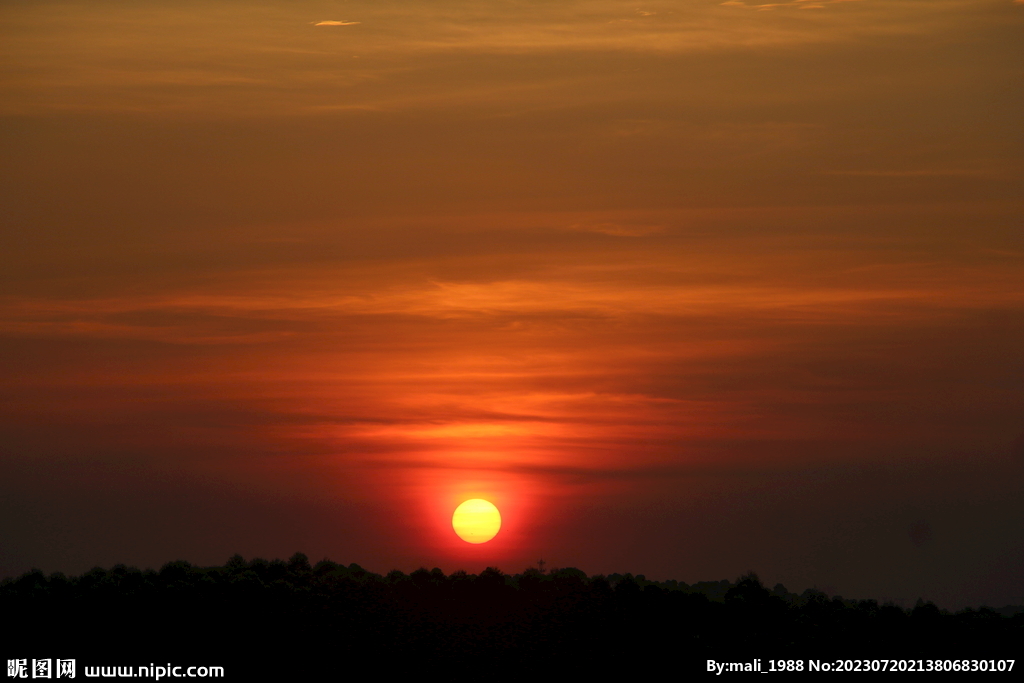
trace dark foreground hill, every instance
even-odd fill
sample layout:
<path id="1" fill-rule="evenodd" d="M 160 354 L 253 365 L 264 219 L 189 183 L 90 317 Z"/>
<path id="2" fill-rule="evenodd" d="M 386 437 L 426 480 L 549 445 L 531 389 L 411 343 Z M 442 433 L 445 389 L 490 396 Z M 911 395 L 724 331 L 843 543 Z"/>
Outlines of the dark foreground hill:
<path id="1" fill-rule="evenodd" d="M 503 680 L 541 674 L 632 674 L 670 670 L 682 674 L 704 672 L 707 659 L 730 662 L 794 658 L 1003 659 L 1015 657 L 1024 641 L 1024 612 L 1009 617 L 984 608 L 951 614 L 921 602 L 911 610 L 870 601 L 848 601 L 811 590 L 797 596 L 778 586 L 768 591 L 752 573 L 737 580 L 695 584 L 650 582 L 627 574 L 589 577 L 575 568 L 541 573 L 532 569 L 513 576 L 490 568 L 477 575 L 421 569 L 409 575 L 396 571 L 384 576 L 325 560 L 311 567 L 305 555 L 297 554 L 288 561 L 233 558 L 223 567 L 197 567 L 181 561 L 168 563 L 157 572 L 118 565 L 109 570 L 96 568 L 76 578 L 32 572 L 0 583 L 0 614 L 9 633 L 0 647 L 4 658 L 75 658 L 82 665 L 224 665 L 228 679 L 241 680 L 278 676 L 287 681 L 310 675 L 337 677 L 363 670 L 386 676 L 403 674 L 461 680 L 474 675 Z"/>

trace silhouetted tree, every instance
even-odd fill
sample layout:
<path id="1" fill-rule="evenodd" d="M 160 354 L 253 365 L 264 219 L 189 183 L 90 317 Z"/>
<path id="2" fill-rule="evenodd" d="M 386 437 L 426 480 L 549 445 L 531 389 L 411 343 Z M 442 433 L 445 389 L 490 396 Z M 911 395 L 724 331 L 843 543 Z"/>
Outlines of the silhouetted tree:
<path id="1" fill-rule="evenodd" d="M 491 566 L 478 575 L 421 568 L 408 575 L 396 570 L 382 577 L 353 563 L 346 566 L 324 559 L 311 568 L 307 556 L 297 552 L 287 561 L 232 556 L 223 567 L 198 567 L 181 560 L 166 563 L 158 572 L 117 565 L 108 570 L 97 567 L 77 577 L 33 571 L 0 583 L 0 612 L 13 628 L 3 643 L 12 652 L 60 651 L 60 656 L 116 661 L 128 651 L 142 662 L 165 661 L 168 656 L 231 665 L 237 678 L 336 674 L 337 663 L 373 665 L 386 671 L 460 678 L 495 669 L 509 676 L 540 670 L 575 676 L 654 675 L 658 670 L 708 658 L 737 662 L 754 657 L 847 656 L 852 648 L 859 656 L 946 657 L 955 650 L 958 656 L 1003 657 L 1018 648 L 1024 634 L 1024 610 L 1009 611 L 1006 616 L 985 607 L 950 614 L 920 599 L 912 611 L 871 600 L 851 601 L 810 589 L 797 597 L 778 584 L 769 592 L 752 571 L 738 579 L 698 583 L 660 582 L 629 574 L 590 577 L 574 567 L 542 573 L 532 567 L 512 577 Z"/>

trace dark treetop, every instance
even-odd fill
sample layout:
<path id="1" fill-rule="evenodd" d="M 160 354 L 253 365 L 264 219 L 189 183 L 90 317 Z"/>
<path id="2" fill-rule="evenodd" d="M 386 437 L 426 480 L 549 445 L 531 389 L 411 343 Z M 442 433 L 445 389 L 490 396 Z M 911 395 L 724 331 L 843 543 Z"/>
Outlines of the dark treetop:
<path id="1" fill-rule="evenodd" d="M 78 658 L 83 664 L 202 664 L 226 666 L 229 678 L 254 678 L 268 673 L 281 675 L 346 673 L 368 666 L 381 673 L 442 674 L 453 679 L 476 675 L 507 679 L 544 671 L 590 673 L 658 671 L 668 666 L 681 673 L 702 671 L 705 660 L 740 661 L 794 658 L 1013 658 L 1024 640 L 1024 611 L 971 609 L 952 614 L 920 600 L 912 610 L 870 600 L 846 600 L 809 589 L 799 596 L 778 585 L 769 591 L 752 572 L 733 582 L 654 582 L 631 574 L 589 577 L 578 569 L 528 570 L 512 576 L 490 567 L 477 575 L 420 569 L 408 575 L 394 570 L 385 576 L 324 560 L 312 566 L 301 552 L 287 561 L 232 557 L 223 567 L 197 567 L 183 561 L 170 562 L 157 571 L 126 567 L 96 568 L 76 578 L 36 571 L 0 583 L 0 613 L 12 635 L 2 644 L 5 657 Z"/>

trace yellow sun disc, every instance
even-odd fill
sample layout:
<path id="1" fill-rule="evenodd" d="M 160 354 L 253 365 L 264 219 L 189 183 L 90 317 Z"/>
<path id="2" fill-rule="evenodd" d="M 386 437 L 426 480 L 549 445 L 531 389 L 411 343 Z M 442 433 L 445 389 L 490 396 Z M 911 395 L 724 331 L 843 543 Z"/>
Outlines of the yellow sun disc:
<path id="1" fill-rule="evenodd" d="M 460 538 L 469 543 L 478 544 L 491 540 L 499 531 L 501 524 L 501 518 L 498 510 L 491 502 L 481 499 L 472 499 L 464 502 L 457 507 L 452 518 L 453 529 Z"/>

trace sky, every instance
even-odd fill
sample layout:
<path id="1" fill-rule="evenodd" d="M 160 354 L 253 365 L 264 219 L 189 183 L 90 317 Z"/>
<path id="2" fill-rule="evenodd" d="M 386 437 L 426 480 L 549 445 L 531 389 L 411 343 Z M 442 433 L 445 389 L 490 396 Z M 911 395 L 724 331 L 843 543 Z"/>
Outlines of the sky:
<path id="1" fill-rule="evenodd" d="M 920 596 L 949 608 L 1024 601 L 1024 132 L 1024 2 L 1010 0 L 578 1 L 507 0 L 241 1 L 5 0 L 0 18 L 0 576 L 30 569 L 79 573 L 97 565 L 221 564 L 230 556 L 287 557 L 297 551 L 382 572 L 430 567 L 517 572 L 534 563 L 693 582 L 757 572 L 768 585 L 912 604 Z M 479 496 L 498 505 L 504 525 L 493 542 L 467 545 L 450 528 L 458 503 Z"/>

